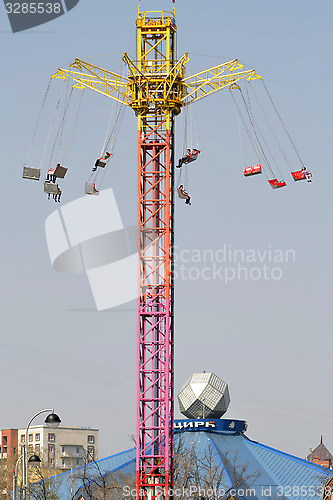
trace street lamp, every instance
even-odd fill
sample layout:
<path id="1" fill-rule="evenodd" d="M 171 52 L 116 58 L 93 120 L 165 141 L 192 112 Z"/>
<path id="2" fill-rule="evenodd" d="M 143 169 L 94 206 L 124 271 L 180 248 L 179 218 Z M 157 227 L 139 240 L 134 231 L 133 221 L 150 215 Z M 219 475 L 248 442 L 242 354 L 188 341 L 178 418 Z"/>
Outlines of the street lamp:
<path id="1" fill-rule="evenodd" d="M 61 420 L 59 416 L 53 412 L 46 417 L 45 422 L 49 428 L 57 428 L 61 422 Z"/>
<path id="2" fill-rule="evenodd" d="M 13 478 L 13 500 L 17 500 L 17 485 L 18 467 L 19 463 L 22 459 L 23 458 L 23 454 L 21 454 L 16 463 L 15 470 Z M 38 466 L 41 462 L 40 458 L 35 454 L 28 458 L 28 464 Z"/>
<path id="3" fill-rule="evenodd" d="M 36 455 L 32 455 L 31 458 L 36 457 L 32 461 L 28 460 L 28 434 L 29 428 L 33 420 L 39 415 L 46 412 L 52 412 L 46 417 L 45 421 L 46 425 L 51 428 L 56 428 L 61 423 L 61 419 L 58 415 L 54 413 L 54 409 L 45 409 L 36 413 L 30 420 L 26 428 L 25 435 L 25 442 L 23 446 L 23 461 L 22 478 L 22 482 L 23 500 L 27 500 L 28 496 L 28 476 L 27 471 L 28 467 L 28 463 L 40 463 L 40 458 Z M 19 459 L 17 463 L 18 465 Z"/>
<path id="4" fill-rule="evenodd" d="M 38 455 L 34 454 L 33 455 L 29 457 L 28 462 L 29 465 L 35 466 L 39 466 L 41 462 L 41 460 Z"/>

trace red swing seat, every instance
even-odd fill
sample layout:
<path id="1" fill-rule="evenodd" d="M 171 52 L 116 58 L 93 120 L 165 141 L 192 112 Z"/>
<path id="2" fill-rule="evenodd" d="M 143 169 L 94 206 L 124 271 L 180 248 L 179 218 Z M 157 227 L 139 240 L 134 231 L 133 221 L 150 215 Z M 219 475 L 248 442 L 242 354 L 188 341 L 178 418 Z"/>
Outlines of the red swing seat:
<path id="1" fill-rule="evenodd" d="M 245 167 L 243 171 L 243 175 L 247 177 L 248 176 L 260 174 L 262 173 L 262 169 L 261 164 L 257 164 L 259 165 L 254 165 L 249 167 Z"/>
<path id="2" fill-rule="evenodd" d="M 276 179 L 271 179 L 273 180 L 268 180 L 269 183 L 273 189 L 281 188 L 282 187 L 286 186 L 286 182 L 284 181 L 279 181 Z"/>
<path id="3" fill-rule="evenodd" d="M 307 178 L 303 170 L 299 170 L 301 171 L 297 171 L 291 172 L 291 174 L 295 182 L 296 181 L 303 180 Z M 309 171 L 307 175 L 310 177 L 312 177 L 311 171 L 310 173 Z"/>

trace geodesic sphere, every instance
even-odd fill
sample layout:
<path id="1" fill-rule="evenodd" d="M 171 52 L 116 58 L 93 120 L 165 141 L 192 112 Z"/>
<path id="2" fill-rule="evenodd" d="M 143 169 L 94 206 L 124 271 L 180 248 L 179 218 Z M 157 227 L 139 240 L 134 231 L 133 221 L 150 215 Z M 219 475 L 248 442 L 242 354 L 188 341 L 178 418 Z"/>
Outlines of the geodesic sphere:
<path id="1" fill-rule="evenodd" d="M 195 373 L 188 379 L 182 387 L 178 396 L 178 400 L 181 413 L 187 417 L 192 419 L 207 418 L 221 418 L 227 410 L 230 400 L 228 385 L 221 379 L 212 373 Z"/>

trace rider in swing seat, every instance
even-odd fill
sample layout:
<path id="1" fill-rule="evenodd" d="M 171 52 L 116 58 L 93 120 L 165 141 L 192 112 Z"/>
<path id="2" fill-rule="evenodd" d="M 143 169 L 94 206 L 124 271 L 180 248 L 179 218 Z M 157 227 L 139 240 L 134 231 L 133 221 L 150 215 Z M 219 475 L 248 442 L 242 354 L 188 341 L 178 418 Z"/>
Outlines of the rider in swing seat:
<path id="1" fill-rule="evenodd" d="M 191 198 L 184 188 L 185 187 L 181 184 L 178 188 L 178 194 L 181 199 L 185 199 L 185 204 L 191 205 Z"/>
<path id="2" fill-rule="evenodd" d="M 304 165 L 301 170 L 303 174 L 307 181 L 308 182 L 312 182 L 311 175 L 310 173 Z"/>
<path id="3" fill-rule="evenodd" d="M 187 148 L 187 152 L 179 159 L 179 164 L 178 162 L 177 168 L 181 168 L 183 164 L 185 164 L 189 163 L 190 160 L 192 155 L 196 155 L 198 151 L 200 150 Z M 195 157 L 194 159 L 196 159 Z"/>
<path id="4" fill-rule="evenodd" d="M 104 167 L 107 161 L 112 155 L 111 153 L 107 152 L 105 152 L 104 156 L 101 158 L 97 158 L 97 159 L 94 166 L 92 170 L 94 172 L 96 171 L 98 166 L 101 166 L 101 163 L 105 164 L 103 165 Z"/>

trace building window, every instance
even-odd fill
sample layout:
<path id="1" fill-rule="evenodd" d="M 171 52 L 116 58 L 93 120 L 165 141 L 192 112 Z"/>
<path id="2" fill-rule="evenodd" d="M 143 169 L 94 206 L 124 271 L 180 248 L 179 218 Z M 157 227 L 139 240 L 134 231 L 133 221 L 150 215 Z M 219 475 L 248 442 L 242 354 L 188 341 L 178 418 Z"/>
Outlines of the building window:
<path id="1" fill-rule="evenodd" d="M 36 441 L 40 441 L 40 434 L 38 433 L 35 434 L 35 439 Z"/>
<path id="2" fill-rule="evenodd" d="M 88 446 L 87 448 L 88 462 L 90 462 L 94 460 L 94 446 Z"/>
<path id="3" fill-rule="evenodd" d="M 55 434 L 53 433 L 49 433 L 48 436 L 48 441 L 55 441 Z"/>
<path id="4" fill-rule="evenodd" d="M 87 439 L 88 443 L 93 443 L 95 442 L 95 438 L 94 435 L 88 435 Z"/>
<path id="5" fill-rule="evenodd" d="M 38 453 L 40 452 L 40 444 L 36 444 L 35 446 L 35 450 L 37 454 Z"/>
<path id="6" fill-rule="evenodd" d="M 79 460 L 77 458 L 76 463 L 77 467 L 79 464 Z"/>
<path id="7" fill-rule="evenodd" d="M 49 457 L 48 461 L 50 465 L 53 465 L 53 457 Z"/>
<path id="8" fill-rule="evenodd" d="M 2 451 L 3 449 L 3 454 L 7 454 L 7 446 L 3 446 Z"/>
<path id="9" fill-rule="evenodd" d="M 7 445 L 7 436 L 3 436 L 2 439 L 2 443 L 3 445 Z"/>
<path id="10" fill-rule="evenodd" d="M 34 445 L 30 444 L 28 446 L 29 453 L 33 453 L 33 446 Z"/>
<path id="11" fill-rule="evenodd" d="M 25 436 L 23 433 L 21 436 L 21 443 L 25 443 Z"/>
<path id="12" fill-rule="evenodd" d="M 62 463 L 62 467 L 65 467 L 65 461 L 63 458 Z"/>
<path id="13" fill-rule="evenodd" d="M 49 444 L 48 446 L 48 450 L 49 452 L 53 452 L 54 450 L 54 445 L 53 444 Z"/>
<path id="14" fill-rule="evenodd" d="M 66 452 L 65 451 L 65 447 L 63 445 L 62 447 L 62 453 Z"/>
<path id="15" fill-rule="evenodd" d="M 33 434 L 29 434 L 28 441 L 31 442 L 33 441 Z"/>
<path id="16" fill-rule="evenodd" d="M 79 454 L 79 448 L 77 446 L 76 451 L 76 453 Z"/>

